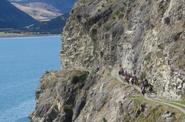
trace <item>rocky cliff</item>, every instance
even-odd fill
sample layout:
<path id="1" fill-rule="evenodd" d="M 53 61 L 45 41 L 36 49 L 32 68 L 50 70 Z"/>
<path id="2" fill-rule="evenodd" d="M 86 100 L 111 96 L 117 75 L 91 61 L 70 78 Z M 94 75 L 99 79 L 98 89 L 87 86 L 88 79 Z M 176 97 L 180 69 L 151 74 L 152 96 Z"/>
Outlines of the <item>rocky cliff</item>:
<path id="1" fill-rule="evenodd" d="M 42 77 L 40 86 L 36 93 L 36 98 L 37 102 L 35 110 L 31 116 L 31 121 L 58 122 L 145 122 L 164 122 L 185 121 L 184 115 L 185 113 L 184 94 L 185 90 L 185 4 L 184 0 L 78 0 L 71 12 L 69 20 L 64 28 L 62 49 L 61 53 L 62 71 L 47 73 Z M 120 69 L 119 66 L 120 64 L 129 74 L 134 75 L 139 79 L 137 85 L 129 85 L 118 73 Z M 153 93 L 147 93 L 144 97 L 140 92 L 139 84 L 144 79 L 148 79 L 149 83 L 153 86 Z"/>

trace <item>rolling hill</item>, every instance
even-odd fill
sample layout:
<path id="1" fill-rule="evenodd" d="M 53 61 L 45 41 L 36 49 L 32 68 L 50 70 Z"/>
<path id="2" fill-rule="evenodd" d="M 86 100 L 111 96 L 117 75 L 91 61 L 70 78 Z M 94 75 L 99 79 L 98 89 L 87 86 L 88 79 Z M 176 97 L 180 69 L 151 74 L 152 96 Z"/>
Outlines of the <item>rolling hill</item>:
<path id="1" fill-rule="evenodd" d="M 56 34 L 61 33 L 62 30 L 65 24 L 69 14 L 69 11 L 73 5 L 74 1 L 75 0 L 68 0 L 70 1 L 64 0 L 51 0 L 53 1 L 47 0 L 19 0 L 1 0 L 0 3 L 0 31 L 3 32 L 17 33 L 21 32 L 29 32 L 48 33 L 52 33 Z"/>
<path id="2" fill-rule="evenodd" d="M 40 21 L 47 21 L 67 13 L 70 11 L 73 5 L 75 0 L 9 0 L 10 2 L 18 8 L 31 16 L 36 19 Z"/>
<path id="3" fill-rule="evenodd" d="M 49 4 L 40 2 L 26 3 L 12 2 L 12 4 L 18 8 L 34 18 L 35 19 L 39 21 L 46 21 L 56 18 L 57 16 L 61 16 L 62 14 L 62 12 L 50 5 Z"/>
<path id="4" fill-rule="evenodd" d="M 36 24 L 37 22 L 37 21 L 25 13 L 18 9 L 9 2 L 5 0 L 1 0 L 0 3 L 0 28 L 19 28 L 27 26 L 32 24 Z"/>

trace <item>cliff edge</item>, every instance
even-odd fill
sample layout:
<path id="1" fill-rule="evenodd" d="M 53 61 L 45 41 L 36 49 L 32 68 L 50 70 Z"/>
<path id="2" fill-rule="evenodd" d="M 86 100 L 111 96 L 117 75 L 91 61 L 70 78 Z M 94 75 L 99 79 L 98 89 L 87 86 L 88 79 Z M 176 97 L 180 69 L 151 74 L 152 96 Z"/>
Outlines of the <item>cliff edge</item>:
<path id="1" fill-rule="evenodd" d="M 94 122 L 147 122 L 151 121 L 164 122 L 185 121 L 184 115 L 185 111 L 184 96 L 185 90 L 185 4 L 184 0 L 78 0 L 71 12 L 69 20 L 64 28 L 63 37 L 63 41 L 61 53 L 62 71 L 58 72 L 53 72 L 47 73 L 42 77 L 40 85 L 36 93 L 36 106 L 35 110 L 31 115 L 31 120 L 34 122 Z M 119 75 L 120 65 L 130 76 L 136 76 L 138 80 L 134 85 L 126 82 L 125 78 Z M 153 88 L 152 93 L 148 92 L 144 95 L 141 94 L 140 85 L 143 79 L 147 79 L 149 83 Z"/>

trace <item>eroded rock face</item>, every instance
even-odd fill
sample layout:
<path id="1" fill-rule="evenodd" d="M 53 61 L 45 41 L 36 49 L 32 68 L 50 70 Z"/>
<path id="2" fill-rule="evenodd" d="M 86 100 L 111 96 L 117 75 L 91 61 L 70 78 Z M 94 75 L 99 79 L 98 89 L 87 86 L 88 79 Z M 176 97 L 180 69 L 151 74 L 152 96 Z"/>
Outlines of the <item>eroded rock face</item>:
<path id="1" fill-rule="evenodd" d="M 156 121 L 165 122 L 184 121 L 183 114 L 174 109 L 164 105 L 156 104 L 152 101 L 147 101 L 144 97 L 140 95 L 140 92 L 126 84 L 120 82 L 111 76 L 110 72 L 104 69 L 104 73 L 102 72 L 97 74 L 93 73 L 91 75 L 88 71 L 72 70 L 67 70 L 60 72 L 55 72 L 45 74 L 42 78 L 40 87 L 37 92 L 37 102 L 35 110 L 31 115 L 32 122 L 131 122 Z"/>
<path id="2" fill-rule="evenodd" d="M 77 117 L 84 106 L 86 101 L 85 99 L 86 99 L 85 89 L 83 89 L 86 83 L 86 79 L 88 75 L 88 72 L 84 71 L 72 70 L 74 71 L 66 71 L 64 74 L 63 72 L 55 73 L 53 72 L 45 74 L 41 80 L 41 85 L 39 89 L 38 89 L 36 93 L 37 99 L 36 109 L 32 114 L 33 118 L 31 118 L 35 121 L 42 121 L 46 122 L 57 121 L 68 122 L 72 121 L 72 116 Z M 75 100 L 76 101 L 78 102 L 76 104 Z M 74 111 L 73 113 L 73 109 L 74 107 Z"/>
<path id="3" fill-rule="evenodd" d="M 170 98 L 175 99 L 184 94 L 185 70 L 185 28 L 185 4 L 183 0 L 131 0 L 133 1 L 125 0 L 99 0 L 94 1 L 90 0 L 79 0 L 72 11 L 70 18 L 64 30 L 63 36 L 64 40 L 61 54 L 63 66 L 65 68 L 86 68 L 92 70 L 98 67 L 111 66 L 112 69 L 116 68 L 116 65 L 122 64 L 125 69 L 131 73 L 137 72 L 136 73 L 138 77 L 146 77 L 154 85 L 157 90 L 158 94 Z"/>
<path id="4" fill-rule="evenodd" d="M 154 99 L 142 96 L 138 87 L 129 85 L 122 80 L 118 74 L 120 64 L 131 74 L 135 74 L 140 81 L 146 77 L 151 85 L 152 83 L 156 98 L 166 98 L 174 100 L 180 99 L 184 95 L 185 89 L 185 11 L 185 4 L 184 0 L 78 0 L 75 5 L 71 13 L 69 20 L 64 28 L 63 37 L 63 42 L 61 54 L 62 68 L 61 72 L 46 73 L 42 78 L 40 87 L 36 93 L 37 102 L 35 111 L 30 115 L 33 122 L 84 122 L 135 122 L 152 121 L 165 122 L 184 121 L 185 119 L 182 114 L 185 110 L 180 108 L 181 104 L 176 104 L 169 101 L 157 101 Z"/>

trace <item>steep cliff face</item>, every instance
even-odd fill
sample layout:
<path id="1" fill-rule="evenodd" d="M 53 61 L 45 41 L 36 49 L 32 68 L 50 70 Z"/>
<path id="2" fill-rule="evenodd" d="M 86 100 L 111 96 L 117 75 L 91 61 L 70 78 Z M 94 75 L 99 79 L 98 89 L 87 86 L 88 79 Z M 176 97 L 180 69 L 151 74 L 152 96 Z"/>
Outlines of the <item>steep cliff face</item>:
<path id="1" fill-rule="evenodd" d="M 185 88 L 185 10 L 185 4 L 184 0 L 78 0 L 75 5 L 71 13 L 69 20 L 64 28 L 62 49 L 61 53 L 62 71 L 58 72 L 46 73 L 41 80 L 41 84 L 36 94 L 37 102 L 35 111 L 31 115 L 32 121 L 40 121 L 69 122 L 73 121 L 78 122 L 135 122 L 151 121 L 164 122 L 184 121 L 185 105 L 183 105 Z M 136 75 L 140 81 L 145 78 L 153 85 L 154 93 L 141 96 L 139 85 L 131 85 L 125 82 L 123 78 L 118 75 L 120 63 L 129 74 Z"/>
<path id="2" fill-rule="evenodd" d="M 138 77 L 144 76 L 153 84 L 154 84 L 159 94 L 167 95 L 173 97 L 184 92 L 185 68 L 185 40 L 184 42 L 185 34 L 185 4 L 183 0 L 138 0 L 134 1 L 124 0 L 103 0 L 99 1 L 83 0 L 78 2 L 73 10 L 69 21 L 64 30 L 64 35 L 63 33 L 64 40 L 62 50 L 62 62 L 64 68 L 77 67 L 90 69 L 98 67 L 111 66 L 112 69 L 115 69 L 117 65 L 122 64 L 126 71 L 132 73 L 136 72 Z"/>

